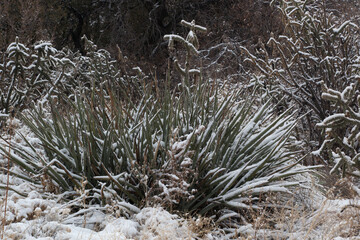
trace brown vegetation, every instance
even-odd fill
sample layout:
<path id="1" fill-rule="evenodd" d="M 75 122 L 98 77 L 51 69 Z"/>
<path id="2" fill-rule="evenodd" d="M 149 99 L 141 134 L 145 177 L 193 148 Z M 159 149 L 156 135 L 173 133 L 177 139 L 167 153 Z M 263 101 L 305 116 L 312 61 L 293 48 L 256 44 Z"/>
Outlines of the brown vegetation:
<path id="1" fill-rule="evenodd" d="M 205 42 L 205 46 L 212 46 L 218 43 L 233 40 L 251 43 L 256 43 L 258 38 L 267 39 L 271 32 L 280 33 L 282 29 L 279 19 L 279 15 L 274 8 L 269 7 L 269 3 L 259 0 L 244 0 L 240 1 L 228 0 L 215 1 L 211 0 L 195 1 L 166 1 L 124 0 L 115 2 L 111 1 L 85 1 L 71 0 L 65 1 L 57 0 L 51 1 L 37 0 L 33 1 L 17 0 L 5 0 L 0 2 L 0 32 L 2 36 L 0 40 L 0 51 L 4 51 L 9 44 L 14 41 L 15 36 L 19 36 L 21 42 L 27 45 L 40 40 L 51 40 L 56 48 L 61 49 L 64 45 L 76 50 L 84 51 L 80 38 L 85 35 L 100 47 L 108 49 L 115 55 L 117 43 L 127 56 L 134 57 L 138 60 L 162 60 L 166 55 L 166 45 L 163 41 L 162 36 L 168 33 L 184 34 L 184 30 L 179 24 L 182 19 L 195 19 L 198 24 L 208 26 L 209 32 Z"/>

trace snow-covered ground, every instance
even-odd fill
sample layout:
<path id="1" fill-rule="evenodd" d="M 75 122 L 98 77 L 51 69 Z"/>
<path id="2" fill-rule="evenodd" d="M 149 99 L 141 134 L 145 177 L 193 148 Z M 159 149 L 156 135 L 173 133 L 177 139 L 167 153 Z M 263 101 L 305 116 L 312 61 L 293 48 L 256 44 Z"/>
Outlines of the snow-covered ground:
<path id="1" fill-rule="evenodd" d="M 28 240 L 39 239 L 46 240 L 55 239 L 60 240 L 83 239 L 175 239 L 225 239 L 229 238 L 256 239 L 360 239 L 360 201 L 355 195 L 350 199 L 329 199 L 316 187 L 310 186 L 309 190 L 296 192 L 291 200 L 288 200 L 289 209 L 271 214 L 264 212 L 254 216 L 253 224 L 246 224 L 236 229 L 222 229 L 202 218 L 182 217 L 176 214 L 172 214 L 160 207 L 149 207 L 141 209 L 135 214 L 128 214 L 116 201 L 105 206 L 95 205 L 85 206 L 81 196 L 70 202 L 64 201 L 61 194 L 51 194 L 44 191 L 43 186 L 33 184 L 14 176 L 9 177 L 10 190 L 6 199 L 7 176 L 3 170 L 0 175 L 0 205 L 1 209 L 0 216 L 6 220 L 3 232 L 3 239 L 24 239 Z M 36 139 L 26 127 L 22 126 L 19 120 L 11 120 L 12 127 L 18 132 L 29 137 L 36 145 Z M 7 159 L 1 156 L 0 167 L 6 168 Z M 22 138 L 16 134 L 10 138 L 21 143 Z M 12 172 L 19 173 L 23 172 L 17 167 L 11 167 Z M 5 140 L 11 137 L 7 133 L 1 133 Z M 304 175 L 303 178 L 310 178 L 310 175 Z"/>

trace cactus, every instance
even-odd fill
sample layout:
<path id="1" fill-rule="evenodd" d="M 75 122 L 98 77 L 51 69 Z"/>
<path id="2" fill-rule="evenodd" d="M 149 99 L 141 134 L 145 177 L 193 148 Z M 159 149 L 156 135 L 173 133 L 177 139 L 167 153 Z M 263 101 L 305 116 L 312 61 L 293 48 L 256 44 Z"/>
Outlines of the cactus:
<path id="1" fill-rule="evenodd" d="M 191 69 L 190 64 L 190 60 L 191 56 L 195 56 L 199 54 L 198 50 L 199 48 L 199 43 L 196 35 L 196 31 L 204 33 L 208 30 L 206 28 L 195 24 L 195 19 L 190 23 L 182 19 L 181 25 L 190 29 L 186 39 L 178 35 L 172 34 L 164 36 L 164 40 L 168 40 L 168 47 L 171 54 L 174 50 L 174 42 L 176 41 L 184 45 L 186 49 L 187 54 L 186 55 L 185 64 L 184 62 L 185 67 L 183 69 L 177 59 L 174 60 L 174 62 L 176 69 L 183 77 L 186 85 L 189 85 L 190 74 L 195 74 L 200 75 L 200 71 L 197 69 Z"/>
<path id="2" fill-rule="evenodd" d="M 318 150 L 313 152 L 314 155 L 322 158 L 333 166 L 330 172 L 331 173 L 341 172 L 343 178 L 348 175 L 360 177 L 360 110 L 359 81 L 351 84 L 341 92 L 328 88 L 325 83 L 322 83 L 323 87 L 322 99 L 332 102 L 332 108 L 337 110 L 337 112 L 329 116 L 315 126 L 324 131 L 325 139 L 321 146 Z"/>

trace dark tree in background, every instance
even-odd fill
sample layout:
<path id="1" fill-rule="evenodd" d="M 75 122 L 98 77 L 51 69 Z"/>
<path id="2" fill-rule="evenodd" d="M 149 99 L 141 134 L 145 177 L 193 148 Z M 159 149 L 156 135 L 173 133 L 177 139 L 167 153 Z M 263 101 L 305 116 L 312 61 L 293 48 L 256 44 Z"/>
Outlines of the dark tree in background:
<path id="1" fill-rule="evenodd" d="M 266 40 L 271 32 L 277 33 L 281 32 L 280 22 L 275 10 L 269 7 L 269 3 L 261 0 L 204 0 L 200 1 L 184 0 L 59 0 L 49 1 L 45 0 L 2 0 L 0 4 L 0 50 L 4 51 L 17 35 L 23 43 L 32 44 L 40 40 L 52 40 L 56 48 L 68 47 L 74 50 L 84 51 L 80 38 L 85 35 L 100 47 L 108 49 L 112 53 L 116 53 L 116 44 L 118 44 L 125 54 L 138 60 L 146 60 L 155 61 L 163 57 L 167 45 L 162 38 L 163 34 L 174 33 L 182 34 L 184 30 L 178 23 L 183 19 L 190 20 L 195 19 L 197 23 L 208 26 L 209 31 L 208 36 L 201 41 L 207 46 L 231 39 L 246 42 L 256 42 L 259 36 Z"/>

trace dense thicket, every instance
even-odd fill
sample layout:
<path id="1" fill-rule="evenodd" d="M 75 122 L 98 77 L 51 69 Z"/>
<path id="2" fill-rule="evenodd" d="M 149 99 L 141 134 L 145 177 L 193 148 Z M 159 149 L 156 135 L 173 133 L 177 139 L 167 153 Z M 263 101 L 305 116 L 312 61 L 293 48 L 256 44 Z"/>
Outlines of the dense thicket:
<path id="1" fill-rule="evenodd" d="M 211 0 L 193 1 L 187 0 L 183 1 L 173 0 L 169 1 L 141 0 L 123 0 L 119 1 L 107 0 L 94 1 L 90 0 L 56 0 L 52 1 L 38 0 L 31 1 L 21 0 L 5 0 L 0 2 L 0 30 L 2 37 L 0 41 L 0 50 L 4 50 L 18 35 L 23 43 L 32 44 L 39 40 L 52 40 L 56 48 L 60 49 L 66 45 L 76 50 L 84 51 L 80 38 L 85 34 L 88 38 L 93 40 L 98 46 L 115 52 L 117 43 L 127 56 L 134 55 L 138 57 L 158 57 L 166 51 L 166 45 L 161 45 L 163 35 L 169 33 L 185 34 L 179 24 L 182 19 L 194 19 L 200 24 L 208 26 L 209 30 L 209 44 L 235 38 L 240 41 L 248 40 L 257 41 L 258 35 L 266 39 L 272 31 L 278 34 L 281 30 L 279 17 L 274 8 L 270 8 L 266 1 L 258 0 L 244 0 L 240 1 L 228 0 L 215 1 Z"/>
<path id="2" fill-rule="evenodd" d="M 0 146 L 0 153 L 24 171 L 15 175 L 27 181 L 43 185 L 45 191 L 71 193 L 69 199 L 80 188 L 87 189 L 88 203 L 105 203 L 115 196 L 128 211 L 137 212 L 139 207 L 160 204 L 172 210 L 213 215 L 230 228 L 246 220 L 243 213 L 250 209 L 262 209 L 264 198 L 275 192 L 289 193 L 294 186 L 302 186 L 302 182 L 292 176 L 306 172 L 311 172 L 319 161 L 333 169 L 329 173 L 340 171 L 345 175 L 360 176 L 360 125 L 359 98 L 360 47 L 358 43 L 359 27 L 354 8 L 345 9 L 355 1 L 303 1 L 299 0 L 249 1 L 140 1 L 35 1 L 31 4 L 18 0 L 2 2 L 0 23 L 4 37 L 0 44 L 4 45 L 0 65 L 0 106 L 1 128 L 5 130 L 13 116 L 19 117 L 33 133 L 37 140 L 24 137 L 22 143 L 5 139 Z M 160 78 L 137 67 L 142 61 L 166 65 Z M 313 156 L 316 161 L 306 163 L 315 166 L 305 167 L 301 165 L 308 156 Z M 141 61 L 130 61 L 123 56 L 120 48 L 127 55 Z M 231 75 L 236 75 L 237 84 L 227 82 Z M 206 34 L 208 41 L 200 46 L 203 37 L 199 33 Z M 111 57 L 111 49 L 116 49 L 116 57 Z M 190 22 L 179 20 L 182 18 L 197 20 Z M 341 10 L 350 13 L 343 18 Z M 50 39 L 54 43 L 37 40 Z M 176 34 L 185 31 L 189 34 Z"/>
<path id="3" fill-rule="evenodd" d="M 297 121 L 291 109 L 277 116 L 270 100 L 260 106 L 257 101 L 244 92 L 235 89 L 222 92 L 226 85 L 220 81 L 202 78 L 201 70 L 191 64 L 200 53 L 196 32 L 206 32 L 206 28 L 182 20 L 182 25 L 190 30 L 186 38 L 175 34 L 164 35 L 164 39 L 169 41 L 169 51 L 172 56 L 173 67 L 169 68 L 165 91 L 161 92 L 155 83 L 155 91 L 151 84 L 145 84 L 141 71 L 135 76 L 129 76 L 116 67 L 106 50 L 96 48 L 92 42 L 85 38 L 87 56 L 57 50 L 45 41 L 35 46 L 33 50 L 20 43 L 18 39 L 7 48 L 7 64 L 1 64 L 2 76 L 7 85 L 2 88 L 6 90 L 1 96 L 0 116 L 5 119 L 11 118 L 8 113 L 15 109 L 21 119 L 37 138 L 37 143 L 23 135 L 23 143 L 18 144 L 10 139 L 0 144 L 0 154 L 27 172 L 16 175 L 27 181 L 43 186 L 47 192 L 64 192 L 72 196 L 76 195 L 74 191 L 82 187 L 88 190 L 87 200 L 92 204 L 108 202 L 117 199 L 127 211 L 137 212 L 139 207 L 159 204 L 172 210 L 210 215 L 216 215 L 219 221 L 231 226 L 233 221 L 243 221 L 241 211 L 261 208 L 261 196 L 273 193 L 290 193 L 289 189 L 295 186 L 301 186 L 301 182 L 288 177 L 310 171 L 315 167 L 297 166 L 299 156 L 291 136 Z M 181 81 L 172 91 L 168 87 L 172 76 L 170 72 L 179 71 Z M 182 46 L 187 50 L 184 59 L 175 55 L 176 49 Z M 32 103 L 27 111 L 18 111 L 25 103 Z"/>

